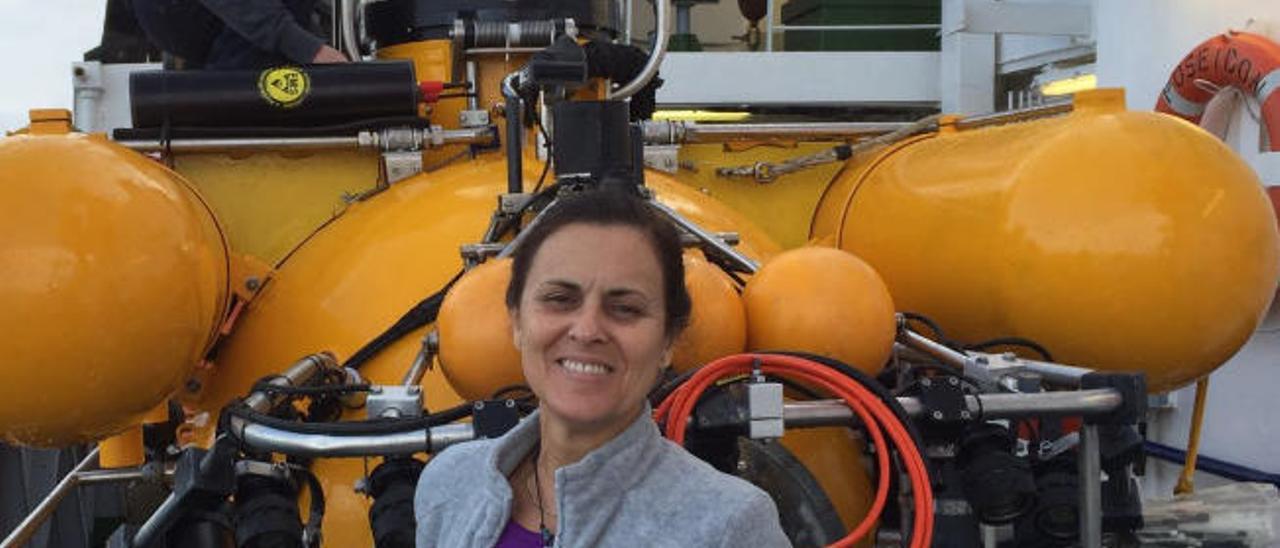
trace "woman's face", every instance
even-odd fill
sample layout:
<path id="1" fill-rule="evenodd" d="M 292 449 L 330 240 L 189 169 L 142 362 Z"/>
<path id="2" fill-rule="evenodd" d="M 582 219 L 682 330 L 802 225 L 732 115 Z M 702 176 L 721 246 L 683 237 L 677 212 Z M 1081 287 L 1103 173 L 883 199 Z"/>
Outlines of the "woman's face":
<path id="1" fill-rule="evenodd" d="M 515 345 L 521 353 L 523 374 L 540 401 L 544 416 L 575 428 L 593 430 L 622 427 L 636 417 L 661 368 L 669 362 L 671 345 L 665 333 L 665 309 L 662 272 L 653 246 L 643 233 L 628 226 L 578 223 L 566 225 L 548 237 L 532 260 L 517 310 L 512 312 Z"/>

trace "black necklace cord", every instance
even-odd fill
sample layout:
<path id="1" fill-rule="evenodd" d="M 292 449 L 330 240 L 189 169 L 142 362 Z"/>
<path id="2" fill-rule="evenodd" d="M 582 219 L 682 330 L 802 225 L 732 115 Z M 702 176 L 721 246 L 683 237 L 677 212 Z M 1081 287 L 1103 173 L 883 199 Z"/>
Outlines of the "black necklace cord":
<path id="1" fill-rule="evenodd" d="M 539 474 L 539 463 L 540 447 L 535 446 L 534 451 L 534 459 L 533 464 L 536 496 L 539 512 L 539 525 L 542 547 L 547 548 L 554 546 L 555 535 L 546 527 L 545 520 L 545 513 L 543 503 L 543 498 L 541 492 L 541 484 Z"/>

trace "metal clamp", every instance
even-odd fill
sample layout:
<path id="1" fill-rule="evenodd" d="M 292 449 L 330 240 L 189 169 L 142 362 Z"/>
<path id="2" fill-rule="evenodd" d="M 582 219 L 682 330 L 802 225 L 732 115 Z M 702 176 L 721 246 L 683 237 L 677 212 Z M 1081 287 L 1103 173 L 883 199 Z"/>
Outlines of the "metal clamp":
<path id="1" fill-rule="evenodd" d="M 372 387 L 366 401 L 367 415 L 369 419 L 398 418 L 417 417 L 422 415 L 422 391 L 420 386 L 415 384 L 410 386 L 396 385 L 382 385 Z"/>
<path id="2" fill-rule="evenodd" d="M 749 437 L 753 439 L 775 439 L 784 436 L 785 427 L 783 418 L 784 412 L 783 385 L 779 383 L 773 382 L 752 382 L 747 385 L 748 429 Z"/>

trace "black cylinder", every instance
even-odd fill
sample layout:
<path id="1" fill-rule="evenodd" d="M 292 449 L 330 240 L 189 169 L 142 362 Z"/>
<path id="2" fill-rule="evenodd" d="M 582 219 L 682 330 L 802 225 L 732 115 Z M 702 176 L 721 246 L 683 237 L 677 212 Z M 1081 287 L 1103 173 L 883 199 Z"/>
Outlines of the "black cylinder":
<path id="1" fill-rule="evenodd" d="M 410 458 L 389 458 L 376 468 L 369 477 L 370 493 L 374 500 L 369 512 L 371 530 L 377 548 L 412 548 L 415 544 L 416 520 L 413 510 L 413 501 L 417 481 L 425 465 L 422 461 Z"/>
<path id="2" fill-rule="evenodd" d="M 1036 503 L 1036 488 L 1030 465 L 1026 460 L 1015 456 L 1012 452 L 1014 441 L 1011 433 L 1003 427 L 991 423 L 973 428 L 966 436 L 962 444 L 959 461 L 964 477 L 962 487 L 975 515 L 981 522 L 989 524 L 1001 524 L 1010 523 L 1030 510 Z"/>
<path id="3" fill-rule="evenodd" d="M 235 508 L 235 531 L 236 545 L 241 548 L 302 548 L 302 525 L 297 504 L 297 489 L 284 480 L 260 476 L 248 475 L 238 479 Z"/>
<path id="4" fill-rule="evenodd" d="M 207 71 L 154 71 L 136 72 L 130 75 L 131 112 L 134 128 L 177 127 L 290 127 L 340 124 L 376 118 L 415 116 L 417 112 L 418 91 L 413 65 L 406 61 L 277 67 L 264 70 Z"/>
<path id="5" fill-rule="evenodd" d="M 632 184 L 640 184 L 635 179 L 635 162 L 629 109 L 626 103 L 619 101 L 583 101 L 579 102 L 563 102 L 552 106 L 554 125 L 554 164 L 558 178 L 589 178 L 602 183 L 625 182 Z"/>

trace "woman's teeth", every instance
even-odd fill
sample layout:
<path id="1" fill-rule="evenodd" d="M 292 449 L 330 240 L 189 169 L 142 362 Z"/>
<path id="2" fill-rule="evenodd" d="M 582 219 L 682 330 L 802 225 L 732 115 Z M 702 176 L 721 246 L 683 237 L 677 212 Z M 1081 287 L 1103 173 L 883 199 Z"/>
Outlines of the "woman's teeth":
<path id="1" fill-rule="evenodd" d="M 570 372 L 598 375 L 603 375 L 609 373 L 610 369 L 607 365 L 588 363 L 571 360 L 561 360 L 560 365 Z"/>

